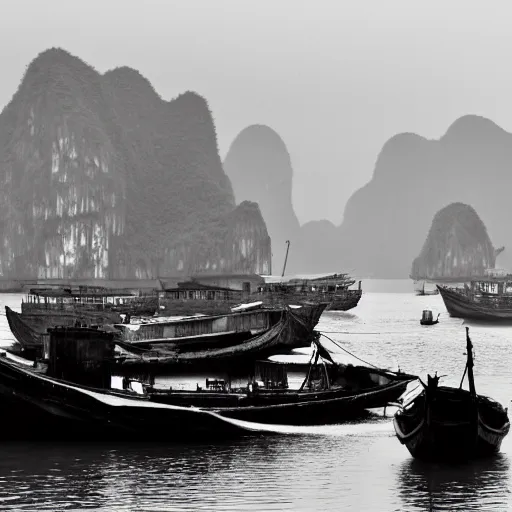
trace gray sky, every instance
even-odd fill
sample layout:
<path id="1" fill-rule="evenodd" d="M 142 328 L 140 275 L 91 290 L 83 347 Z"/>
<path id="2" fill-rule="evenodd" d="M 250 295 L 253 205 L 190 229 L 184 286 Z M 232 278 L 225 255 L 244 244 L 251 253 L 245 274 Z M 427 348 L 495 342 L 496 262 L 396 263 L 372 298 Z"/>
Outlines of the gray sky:
<path id="1" fill-rule="evenodd" d="M 508 0 L 350 0 L 0 0 L 3 24 L 0 33 L 0 103 L 2 107 L 10 100 L 28 63 L 42 50 L 59 45 L 103 72 L 119 65 L 133 66 L 149 79 L 162 97 L 169 100 L 185 90 L 193 90 L 206 97 L 214 114 L 222 159 L 238 132 L 252 123 L 267 124 L 280 134 L 289 150 L 294 168 L 293 202 L 301 223 L 323 217 L 340 224 L 348 197 L 371 178 L 375 161 L 385 141 L 398 132 L 412 131 L 430 138 L 439 138 L 456 118 L 468 113 L 487 116 L 508 131 L 512 131 L 512 33 L 511 27 L 512 2 Z"/>

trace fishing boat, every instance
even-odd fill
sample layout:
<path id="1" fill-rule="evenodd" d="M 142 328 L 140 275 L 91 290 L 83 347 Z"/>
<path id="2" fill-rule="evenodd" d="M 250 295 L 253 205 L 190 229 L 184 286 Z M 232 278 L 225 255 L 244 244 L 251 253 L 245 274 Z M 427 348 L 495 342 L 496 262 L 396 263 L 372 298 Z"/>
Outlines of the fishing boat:
<path id="1" fill-rule="evenodd" d="M 461 287 L 452 287 L 437 285 L 439 291 L 450 316 L 455 317 L 474 320 L 508 322 L 512 321 L 512 274 L 501 276 L 493 276 L 473 277 Z"/>
<path id="2" fill-rule="evenodd" d="M 54 439 L 99 440 L 104 439 L 136 441 L 157 440 L 172 442 L 244 435 L 256 430 L 253 426 L 234 421 L 213 412 L 187 406 L 177 406 L 155 402 L 140 388 L 137 392 L 130 388 L 124 390 L 111 387 L 109 359 L 113 352 L 112 333 L 100 332 L 94 329 L 80 328 L 82 340 L 80 344 L 66 342 L 69 327 L 60 332 L 52 331 L 50 345 L 50 359 L 47 365 L 35 366 L 33 362 L 11 354 L 6 351 L 0 353 L 0 403 L 4 420 L 0 425 L 1 439 L 43 440 Z"/>
<path id="3" fill-rule="evenodd" d="M 60 286 L 56 288 L 33 288 L 21 301 L 21 319 L 35 332 L 41 334 L 46 333 L 47 329 L 59 325 L 74 326 L 77 320 L 86 325 L 122 322 L 122 315 L 141 316 L 153 316 L 158 310 L 158 292 L 139 294 L 129 290 L 113 290 L 100 287 L 85 286 L 65 287 Z"/>
<path id="4" fill-rule="evenodd" d="M 473 348 L 469 335 L 469 328 L 466 326 L 466 338 L 467 360 L 465 371 L 459 388 L 439 386 L 440 377 L 428 375 L 427 384 L 421 383 L 423 388 L 420 393 L 404 403 L 394 418 L 394 426 L 397 437 L 402 445 L 404 443 L 413 457 L 426 460 L 466 460 L 494 454 L 498 452 L 504 437 L 508 434 L 510 426 L 507 410 L 492 399 L 476 393 L 473 371 Z M 462 389 L 462 384 L 467 373 L 469 384 L 469 390 Z"/>
<path id="5" fill-rule="evenodd" d="M 420 324 L 426 326 L 434 325 L 438 323 L 439 323 L 439 319 L 440 313 L 438 314 L 436 319 L 434 321 L 432 310 L 428 309 L 424 309 L 422 313 L 422 317 L 420 321 Z"/>

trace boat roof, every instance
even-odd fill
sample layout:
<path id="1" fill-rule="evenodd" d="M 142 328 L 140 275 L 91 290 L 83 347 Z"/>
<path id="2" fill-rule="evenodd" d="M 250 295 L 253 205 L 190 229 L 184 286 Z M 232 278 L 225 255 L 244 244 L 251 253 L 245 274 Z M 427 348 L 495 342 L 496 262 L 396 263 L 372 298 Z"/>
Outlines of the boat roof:
<path id="1" fill-rule="evenodd" d="M 353 279 L 346 273 L 324 273 L 320 274 L 300 274 L 283 276 L 263 275 L 262 276 L 266 284 L 281 283 L 285 283 L 311 281 L 330 280 L 337 281 L 335 280 L 344 281 L 352 281 Z"/>
<path id="2" fill-rule="evenodd" d="M 115 297 L 135 297 L 136 294 L 124 291 L 120 293 L 113 290 L 98 291 L 90 290 L 73 290 L 68 288 L 56 289 L 39 289 L 30 289 L 29 294 L 31 295 L 45 297 Z"/>

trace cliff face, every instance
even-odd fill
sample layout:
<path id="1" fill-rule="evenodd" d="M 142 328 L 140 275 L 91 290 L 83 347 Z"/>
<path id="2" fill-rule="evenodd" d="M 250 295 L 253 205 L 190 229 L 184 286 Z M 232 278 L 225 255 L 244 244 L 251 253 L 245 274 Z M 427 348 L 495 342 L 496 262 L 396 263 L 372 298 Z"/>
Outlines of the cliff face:
<path id="1" fill-rule="evenodd" d="M 472 275 L 483 275 L 485 268 L 495 268 L 495 251 L 483 223 L 471 206 L 460 203 L 452 203 L 435 214 L 427 238 L 419 255 L 413 262 L 412 269 L 412 278 L 466 277 Z"/>
<path id="2" fill-rule="evenodd" d="M 466 116 L 456 121 L 440 140 L 428 140 L 413 134 L 398 135 L 386 143 L 378 158 L 372 180 L 352 196 L 346 205 L 343 225 L 338 229 L 344 266 L 357 269 L 357 273 L 386 278 L 406 278 L 409 272 L 411 262 L 420 250 L 434 214 L 448 203 L 459 202 L 470 204 L 478 211 L 492 238 L 507 246 L 512 245 L 512 235 L 508 223 L 512 210 L 512 204 L 508 198 L 512 179 L 510 168 L 512 161 L 512 136 L 487 119 L 475 116 Z M 503 265 L 511 266 L 510 252 L 505 252 Z"/>
<path id="3" fill-rule="evenodd" d="M 289 154 L 284 143 L 277 133 L 267 126 L 255 125 L 246 128 L 238 135 L 231 145 L 224 162 L 224 169 L 231 181 L 237 203 L 246 200 L 258 202 L 272 242 L 272 258 L 273 272 L 281 271 L 286 251 L 286 240 L 290 240 L 291 244 L 290 254 L 286 271 L 292 273 L 298 271 L 301 264 L 299 254 L 296 249 L 300 238 L 300 227 L 292 205 L 292 182 L 293 172 Z"/>
<path id="4" fill-rule="evenodd" d="M 0 234 L 4 243 L 0 248 L 0 275 L 7 277 L 91 277 L 102 278 L 155 277 L 164 273 L 185 272 L 189 254 L 213 254 L 209 261 L 195 258 L 195 265 L 225 266 L 242 260 L 234 248 L 226 254 L 217 252 L 219 225 L 224 238 L 231 225 L 235 204 L 230 182 L 223 170 L 218 153 L 214 124 L 206 102 L 195 93 L 186 93 L 171 102 L 162 101 L 145 78 L 130 68 L 120 68 L 102 75 L 65 51 L 53 49 L 42 53 L 31 63 L 17 92 L 0 116 Z M 256 255 L 247 255 L 243 261 L 261 264 L 271 256 L 264 223 L 253 210 L 253 216 L 245 227 L 234 231 L 245 234 L 237 243 L 247 242 L 247 237 L 261 235 L 262 239 L 250 239 Z M 249 272 L 257 271 L 251 267 L 242 270 Z"/>

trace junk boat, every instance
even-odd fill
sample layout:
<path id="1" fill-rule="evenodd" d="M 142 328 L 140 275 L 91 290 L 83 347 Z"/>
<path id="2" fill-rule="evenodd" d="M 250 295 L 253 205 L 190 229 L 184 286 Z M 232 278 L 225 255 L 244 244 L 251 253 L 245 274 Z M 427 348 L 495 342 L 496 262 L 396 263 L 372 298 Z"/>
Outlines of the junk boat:
<path id="1" fill-rule="evenodd" d="M 438 323 L 439 323 L 439 319 L 440 313 L 438 314 L 436 319 L 434 321 L 432 310 L 428 309 L 424 309 L 422 313 L 422 317 L 419 324 L 427 326 L 434 325 Z"/>
<path id="2" fill-rule="evenodd" d="M 406 446 L 413 457 L 426 460 L 448 460 L 457 461 L 492 455 L 498 452 L 504 437 L 508 434 L 510 427 L 507 411 L 498 402 L 476 393 L 473 371 L 473 358 L 472 345 L 469 335 L 469 328 L 466 326 L 467 359 L 466 368 L 459 388 L 439 386 L 440 377 L 428 375 L 427 385 L 420 381 L 423 388 L 421 393 L 409 400 L 405 400 L 401 409 L 394 416 L 394 426 L 396 435 L 400 442 Z M 469 383 L 469 391 L 462 389 L 462 383 L 467 372 Z"/>

